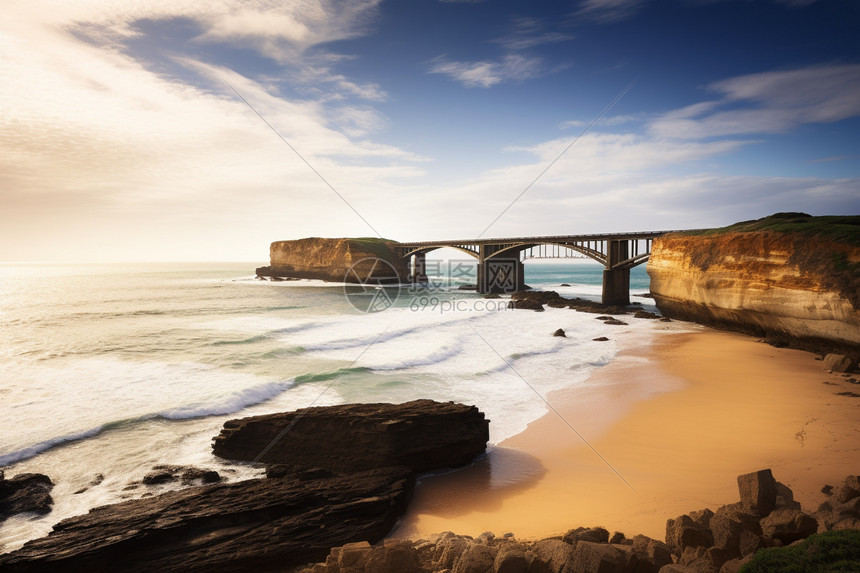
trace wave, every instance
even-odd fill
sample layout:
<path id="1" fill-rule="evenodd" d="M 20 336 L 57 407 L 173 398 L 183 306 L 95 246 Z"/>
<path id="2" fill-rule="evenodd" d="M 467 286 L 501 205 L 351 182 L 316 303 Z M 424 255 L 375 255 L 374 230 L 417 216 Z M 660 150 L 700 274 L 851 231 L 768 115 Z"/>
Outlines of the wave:
<path id="1" fill-rule="evenodd" d="M 298 384 L 327 381 L 336 379 L 346 374 L 353 373 L 359 373 L 370 372 L 372 369 L 365 367 L 354 367 L 352 368 L 341 368 L 330 372 L 306 374 L 295 377 L 294 382 Z"/>
<path id="2" fill-rule="evenodd" d="M 213 416 L 231 414 L 246 408 L 269 400 L 283 393 L 294 385 L 296 379 L 283 381 L 272 382 L 233 392 L 229 396 L 210 399 L 193 404 L 179 407 L 158 413 L 157 416 L 169 420 L 180 420 Z"/>

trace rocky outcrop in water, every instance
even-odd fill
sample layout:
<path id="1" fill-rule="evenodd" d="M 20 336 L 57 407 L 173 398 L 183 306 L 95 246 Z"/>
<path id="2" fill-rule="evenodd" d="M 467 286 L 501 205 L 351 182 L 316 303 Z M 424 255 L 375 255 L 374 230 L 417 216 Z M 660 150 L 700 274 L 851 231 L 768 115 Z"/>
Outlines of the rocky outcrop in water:
<path id="1" fill-rule="evenodd" d="M 340 472 L 349 472 L 389 466 L 404 466 L 421 473 L 436 468 L 463 466 L 484 452 L 489 438 L 489 422 L 477 408 L 451 402 L 441 403 L 429 400 L 417 400 L 400 404 L 355 404 L 301 409 L 294 412 L 258 416 L 228 421 L 213 442 L 213 453 L 225 458 L 304 467 L 318 467 Z"/>
<path id="2" fill-rule="evenodd" d="M 20 474 L 10 479 L 5 479 L 5 473 L 0 469 L 0 522 L 12 515 L 25 512 L 44 513 L 50 513 L 53 501 L 49 493 L 54 484 L 48 476 L 35 473 Z"/>
<path id="3" fill-rule="evenodd" d="M 414 490 L 415 472 L 465 465 L 486 448 L 489 423 L 475 407 L 421 400 L 400 405 L 386 404 L 331 406 L 231 421 L 216 441 L 216 450 L 235 459 L 254 460 L 263 449 L 272 454 L 263 460 L 280 464 L 267 467 L 267 478 L 199 486 L 93 509 L 88 514 L 60 521 L 48 536 L 28 542 L 19 550 L 0 556 L 0 570 L 7 572 L 101 571 L 124 572 L 163 571 L 279 571 L 325 558 L 332 547 L 356 541 L 377 542 L 385 536 L 405 510 Z M 189 477 L 190 481 L 207 478 L 204 471 L 164 465 L 152 472 L 150 482 Z"/>
<path id="4" fill-rule="evenodd" d="M 324 238 L 305 238 L 305 239 L 273 242 L 270 246 L 270 265 L 256 269 L 257 277 L 270 277 L 274 280 L 281 278 L 293 278 L 316 279 L 337 282 L 366 282 L 369 278 L 376 282 L 387 284 L 405 283 L 410 272 L 394 251 L 397 242 L 380 239 Z"/>
<path id="5" fill-rule="evenodd" d="M 325 557 L 331 546 L 359 540 L 377 541 L 383 538 L 406 508 L 412 492 L 413 478 L 406 468 L 386 468 L 346 475 L 335 475 L 328 472 L 304 473 L 276 479 L 254 479 L 235 483 L 195 487 L 94 509 L 87 514 L 60 521 L 48 536 L 28 542 L 23 548 L 0 557 L 0 570 L 7 572 L 78 572 L 106 571 L 129 572 L 160 571 L 219 571 L 278 570 Z"/>
<path id="6" fill-rule="evenodd" d="M 651 290 L 658 307 L 665 316 L 748 333 L 780 343 L 825 353 L 835 350 L 854 356 L 860 355 L 860 217 L 811 217 L 800 214 L 779 214 L 772 217 L 702 233 L 674 233 L 655 239 L 647 269 L 651 279 Z"/>

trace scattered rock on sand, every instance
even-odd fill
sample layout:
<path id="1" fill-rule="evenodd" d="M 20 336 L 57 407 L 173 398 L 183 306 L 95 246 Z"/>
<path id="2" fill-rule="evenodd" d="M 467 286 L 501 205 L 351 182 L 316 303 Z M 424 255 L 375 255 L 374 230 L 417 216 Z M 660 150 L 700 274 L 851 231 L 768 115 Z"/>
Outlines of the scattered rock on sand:
<path id="1" fill-rule="evenodd" d="M 553 334 L 554 337 L 566 337 L 565 331 L 563 329 L 559 328 Z"/>
<path id="2" fill-rule="evenodd" d="M 599 337 L 592 339 L 593 341 L 604 342 L 609 340 L 609 338 L 602 336 L 603 337 Z"/>
<path id="3" fill-rule="evenodd" d="M 830 353 L 825 356 L 823 362 L 823 368 L 826 370 L 831 370 L 835 372 L 852 372 L 857 366 L 857 360 L 849 356 L 841 354 Z"/>

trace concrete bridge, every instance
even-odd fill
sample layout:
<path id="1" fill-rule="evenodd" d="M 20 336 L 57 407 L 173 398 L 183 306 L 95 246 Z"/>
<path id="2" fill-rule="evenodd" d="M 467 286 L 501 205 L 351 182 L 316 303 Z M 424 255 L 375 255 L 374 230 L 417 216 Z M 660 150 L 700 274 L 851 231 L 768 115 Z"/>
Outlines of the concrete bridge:
<path id="1" fill-rule="evenodd" d="M 605 304 L 622 305 L 629 304 L 630 269 L 647 261 L 650 256 L 652 239 L 673 231 L 529 237 L 402 243 L 397 246 L 397 252 L 411 270 L 411 280 L 416 283 L 427 282 L 426 267 L 426 253 L 441 248 L 452 248 L 460 250 L 477 259 L 477 289 L 479 293 L 509 293 L 524 288 L 524 272 L 523 259 L 533 257 L 535 252 L 550 252 L 549 258 L 554 258 L 551 254 L 573 251 L 598 261 L 604 266 L 602 299 Z"/>

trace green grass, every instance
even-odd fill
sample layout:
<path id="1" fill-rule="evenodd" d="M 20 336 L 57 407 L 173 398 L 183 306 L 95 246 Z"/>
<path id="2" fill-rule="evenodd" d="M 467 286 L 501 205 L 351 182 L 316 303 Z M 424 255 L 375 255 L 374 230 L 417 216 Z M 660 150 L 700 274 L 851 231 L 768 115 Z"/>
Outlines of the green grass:
<path id="1" fill-rule="evenodd" d="M 812 216 L 802 213 L 778 213 L 761 219 L 736 223 L 727 227 L 687 232 L 682 234 L 712 236 L 730 233 L 738 233 L 762 231 L 789 233 L 798 233 L 810 236 L 815 236 L 860 246 L 860 216 Z"/>
<path id="2" fill-rule="evenodd" d="M 386 239 L 369 237 L 363 237 L 361 238 L 354 238 L 348 239 L 356 246 L 371 253 L 377 257 L 387 260 L 393 260 L 394 255 L 388 243 L 395 243 L 397 242 Z"/>
<path id="3" fill-rule="evenodd" d="M 860 571 L 860 530 L 841 530 L 813 535 L 794 547 L 771 548 L 758 551 L 750 562 L 741 569 L 740 573 L 817 573 L 856 572 Z"/>

